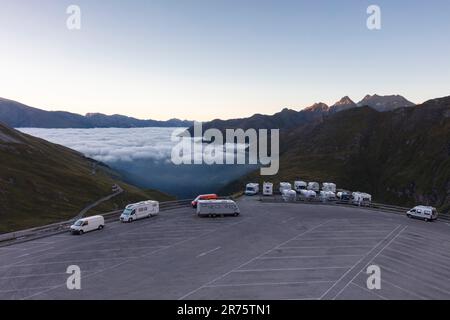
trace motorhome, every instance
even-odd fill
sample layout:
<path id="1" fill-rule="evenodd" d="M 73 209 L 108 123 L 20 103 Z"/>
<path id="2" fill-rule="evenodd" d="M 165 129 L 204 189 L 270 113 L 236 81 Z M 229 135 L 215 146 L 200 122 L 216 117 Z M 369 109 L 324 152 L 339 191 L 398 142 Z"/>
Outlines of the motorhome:
<path id="1" fill-rule="evenodd" d="M 320 196 L 321 200 L 326 201 L 335 201 L 336 199 L 336 194 L 334 192 L 330 191 L 320 191 Z"/>
<path id="2" fill-rule="evenodd" d="M 280 182 L 280 184 L 279 191 L 282 195 L 284 191 L 287 191 L 292 190 L 292 186 L 291 183 L 285 182 Z"/>
<path id="3" fill-rule="evenodd" d="M 320 184 L 316 182 L 309 182 L 307 188 L 307 190 L 311 190 L 317 193 L 320 191 Z"/>
<path id="4" fill-rule="evenodd" d="M 300 197 L 301 197 L 305 199 L 312 199 L 316 198 L 317 195 L 315 191 L 309 190 L 300 190 L 300 195 L 299 193 Z"/>
<path id="5" fill-rule="evenodd" d="M 297 200 L 297 194 L 295 190 L 284 190 L 282 196 L 283 200 L 286 202 L 293 202 Z"/>
<path id="6" fill-rule="evenodd" d="M 268 182 L 264 182 L 263 187 L 263 195 L 266 196 L 272 196 L 273 194 L 273 183 Z"/>
<path id="7" fill-rule="evenodd" d="M 437 220 L 438 216 L 438 212 L 437 212 L 436 208 L 429 206 L 417 206 L 406 212 L 409 218 L 417 218 L 422 219 L 426 221 L 430 221 Z"/>
<path id="8" fill-rule="evenodd" d="M 197 215 L 201 217 L 204 216 L 224 216 L 228 215 L 239 216 L 240 212 L 239 208 L 235 202 L 231 200 L 199 200 L 197 206 Z"/>
<path id="9" fill-rule="evenodd" d="M 332 183 L 330 183 L 326 182 L 322 184 L 322 191 L 327 191 L 331 192 L 336 193 L 336 184 Z"/>
<path id="10" fill-rule="evenodd" d="M 120 222 L 127 222 L 131 223 L 132 222 L 140 219 L 147 218 L 158 215 L 159 211 L 159 202 L 155 201 L 149 201 L 143 201 L 138 203 L 132 204 L 127 205 L 120 217 Z"/>
<path id="11" fill-rule="evenodd" d="M 218 199 L 218 195 L 214 194 L 203 194 L 205 195 L 200 195 L 195 198 L 191 203 L 191 204 L 194 209 L 197 208 L 197 204 L 199 200 L 216 200 Z"/>
<path id="12" fill-rule="evenodd" d="M 351 192 L 347 191 L 341 191 L 337 193 L 337 199 L 340 201 L 348 202 L 350 201 L 352 197 Z"/>
<path id="13" fill-rule="evenodd" d="M 302 190 L 306 190 L 307 188 L 307 183 L 303 181 L 295 181 L 294 183 L 294 187 L 295 191 L 300 192 Z"/>
<path id="14" fill-rule="evenodd" d="M 360 192 L 353 192 L 352 195 L 352 203 L 356 205 L 363 206 L 370 206 L 371 204 L 372 199 L 371 195 L 366 193 Z"/>
<path id="15" fill-rule="evenodd" d="M 76 221 L 70 228 L 71 233 L 81 235 L 88 232 L 96 230 L 101 230 L 103 229 L 105 225 L 105 221 L 103 216 L 97 215 L 99 216 L 95 216 L 83 218 Z"/>
<path id="16" fill-rule="evenodd" d="M 245 194 L 246 195 L 250 195 L 248 196 L 257 195 L 259 192 L 259 184 L 257 183 L 249 183 L 246 185 Z"/>

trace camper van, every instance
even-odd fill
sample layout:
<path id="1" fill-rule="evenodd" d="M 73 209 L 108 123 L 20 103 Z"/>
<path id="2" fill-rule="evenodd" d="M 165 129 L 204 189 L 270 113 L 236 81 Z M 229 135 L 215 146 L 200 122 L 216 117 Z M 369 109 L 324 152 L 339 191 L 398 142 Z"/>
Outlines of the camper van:
<path id="1" fill-rule="evenodd" d="M 309 190 L 311 190 L 317 193 L 320 191 L 320 187 L 319 183 L 315 182 L 309 182 L 307 188 Z"/>
<path id="2" fill-rule="evenodd" d="M 302 190 L 306 190 L 307 188 L 307 183 L 303 181 L 295 181 L 294 183 L 294 187 L 295 191 L 300 192 Z"/>
<path id="3" fill-rule="evenodd" d="M 130 223 L 136 220 L 147 218 L 158 215 L 159 211 L 159 202 L 155 201 L 144 201 L 137 203 L 128 205 L 123 212 L 120 217 L 120 222 L 128 222 Z"/>
<path id="4" fill-rule="evenodd" d="M 280 182 L 280 184 L 279 191 L 282 195 L 284 191 L 287 191 L 292 190 L 292 185 L 290 183 L 286 182 Z"/>
<path id="5" fill-rule="evenodd" d="M 248 183 L 246 186 L 245 195 L 251 196 L 253 195 L 257 195 L 259 192 L 259 184 L 257 183 Z"/>
<path id="6" fill-rule="evenodd" d="M 240 210 L 235 202 L 231 200 L 199 200 L 197 206 L 197 214 L 199 217 L 210 216 L 225 216 L 230 215 L 237 216 L 240 214 Z"/>
<path id="7" fill-rule="evenodd" d="M 372 198 L 370 194 L 359 192 L 353 192 L 352 195 L 352 203 L 356 205 L 363 206 L 370 206 L 371 204 Z"/>
<path id="8" fill-rule="evenodd" d="M 263 187 L 263 195 L 266 196 L 272 196 L 273 194 L 273 184 L 269 182 L 264 182 Z"/>
<path id="9" fill-rule="evenodd" d="M 330 191 L 320 191 L 320 199 L 323 201 L 335 201 L 336 199 L 336 194 L 334 192 Z"/>
<path id="10" fill-rule="evenodd" d="M 350 201 L 352 196 L 350 191 L 341 191 L 337 193 L 337 198 L 339 201 L 348 202 Z"/>
<path id="11" fill-rule="evenodd" d="M 412 218 L 416 218 L 423 219 L 427 221 L 437 220 L 438 216 L 438 214 L 436 208 L 428 206 L 417 206 L 407 212 L 407 217 Z"/>
<path id="12" fill-rule="evenodd" d="M 103 229 L 105 225 L 105 221 L 103 216 L 97 215 L 99 216 L 95 216 L 83 218 L 76 221 L 70 228 L 71 233 L 73 234 L 77 234 L 81 235 L 87 232 L 93 231 L 96 230 L 101 230 Z"/>
<path id="13" fill-rule="evenodd" d="M 322 184 L 322 191 L 327 191 L 331 192 L 336 193 L 336 184 L 332 183 L 328 183 L 326 182 Z"/>
<path id="14" fill-rule="evenodd" d="M 297 194 L 295 190 L 284 190 L 282 196 L 282 197 L 285 202 L 295 202 L 297 199 Z"/>
<path id="15" fill-rule="evenodd" d="M 301 197 L 305 199 L 312 199 L 316 198 L 317 195 L 315 191 L 309 190 L 300 190 L 300 195 L 299 193 L 300 197 Z"/>
<path id="16" fill-rule="evenodd" d="M 205 195 L 200 195 L 195 198 L 191 203 L 191 204 L 194 209 L 197 208 L 197 204 L 199 200 L 217 200 L 218 198 L 219 197 L 215 194 L 203 194 Z"/>

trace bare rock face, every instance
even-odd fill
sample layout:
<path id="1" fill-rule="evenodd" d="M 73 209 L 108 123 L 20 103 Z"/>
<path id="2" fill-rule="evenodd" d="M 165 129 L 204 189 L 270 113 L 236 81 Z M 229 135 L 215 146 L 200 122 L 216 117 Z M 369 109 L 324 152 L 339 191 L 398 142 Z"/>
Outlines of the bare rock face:
<path id="1" fill-rule="evenodd" d="M 376 94 L 374 95 L 366 95 L 357 105 L 361 107 L 364 106 L 368 106 L 380 112 L 392 111 L 399 108 L 406 107 L 411 107 L 416 105 L 402 96 L 398 95 L 394 95 L 382 96 Z"/>

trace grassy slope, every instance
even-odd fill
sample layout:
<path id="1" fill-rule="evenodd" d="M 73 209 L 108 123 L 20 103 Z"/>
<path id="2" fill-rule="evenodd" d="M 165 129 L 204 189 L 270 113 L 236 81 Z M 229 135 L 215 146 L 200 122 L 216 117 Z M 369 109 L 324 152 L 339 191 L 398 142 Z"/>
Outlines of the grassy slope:
<path id="1" fill-rule="evenodd" d="M 450 208 L 450 159 L 449 155 L 450 131 L 450 98 L 434 100 L 419 107 L 401 109 L 392 112 L 380 113 L 368 108 L 360 108 L 339 113 L 318 125 L 299 128 L 282 137 L 282 150 L 280 171 L 277 176 L 264 178 L 276 183 L 286 180 L 291 181 L 298 179 L 323 182 L 327 181 L 336 182 L 338 187 L 366 191 L 372 193 L 376 201 L 402 205 L 411 205 L 417 203 L 431 204 L 437 206 L 444 212 L 448 212 Z M 228 193 L 242 188 L 247 181 L 265 181 L 258 171 L 240 179 L 227 187 L 224 191 Z"/>
<path id="2" fill-rule="evenodd" d="M 153 199 L 163 201 L 173 198 L 157 191 L 144 191 L 120 181 L 120 178 L 105 166 L 97 165 L 96 174 L 91 173 L 95 161 L 84 157 L 79 153 L 64 147 L 50 143 L 40 139 L 23 134 L 0 124 L 0 232 L 5 232 L 52 223 L 76 216 L 84 207 L 107 195 L 112 193 L 111 188 L 113 184 L 117 183 L 124 189 L 125 193 L 102 204 L 93 211 L 106 211 L 123 207 L 126 203 L 148 199 Z"/>

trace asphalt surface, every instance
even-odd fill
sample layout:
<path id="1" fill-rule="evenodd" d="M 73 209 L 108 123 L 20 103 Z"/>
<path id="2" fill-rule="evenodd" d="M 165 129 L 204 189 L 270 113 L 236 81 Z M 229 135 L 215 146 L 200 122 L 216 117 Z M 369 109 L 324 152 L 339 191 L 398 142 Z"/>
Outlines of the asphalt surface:
<path id="1" fill-rule="evenodd" d="M 255 198 L 244 198 L 239 201 L 242 216 L 222 218 L 197 218 L 191 208 L 176 209 L 161 213 L 158 217 L 138 221 L 131 224 L 109 223 L 104 230 L 77 236 L 64 234 L 0 248 L 0 299 L 251 299 L 450 299 L 450 225 L 440 221 L 431 223 L 409 219 L 404 216 L 363 209 L 322 205 L 261 203 Z M 69 265 L 78 265 L 81 269 L 81 290 L 69 290 L 65 284 L 69 276 L 66 272 Z M 378 265 L 381 271 L 381 290 L 368 290 L 366 268 L 371 265 Z"/>

